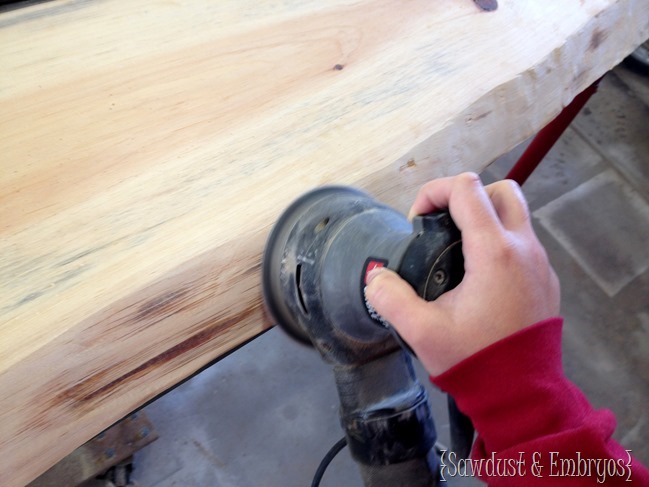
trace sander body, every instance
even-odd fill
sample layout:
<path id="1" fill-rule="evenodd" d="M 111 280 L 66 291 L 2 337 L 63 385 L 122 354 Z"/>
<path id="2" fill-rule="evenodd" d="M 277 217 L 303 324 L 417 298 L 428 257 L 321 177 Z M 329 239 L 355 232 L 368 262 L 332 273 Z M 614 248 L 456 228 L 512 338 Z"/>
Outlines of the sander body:
<path id="1" fill-rule="evenodd" d="M 394 330 L 366 302 L 364 292 L 368 273 L 377 266 L 392 269 L 410 284 L 423 299 L 432 300 L 459 284 L 464 274 L 460 232 L 446 211 L 415 217 L 411 223 L 400 213 L 354 188 L 339 186 L 317 188 L 302 196 L 285 210 L 270 234 L 263 257 L 262 281 L 265 304 L 278 325 L 300 342 L 314 346 L 333 370 L 341 404 L 340 417 L 351 454 L 359 466 L 367 487 L 400 485 L 421 486 L 437 485 L 439 462 L 434 447 L 436 434 L 427 393 L 416 378 L 409 349 Z M 470 424 L 460 432 L 464 445 L 459 447 L 461 456 L 468 453 L 474 432 Z M 451 418 L 458 417 L 467 423 L 451 401 Z"/>

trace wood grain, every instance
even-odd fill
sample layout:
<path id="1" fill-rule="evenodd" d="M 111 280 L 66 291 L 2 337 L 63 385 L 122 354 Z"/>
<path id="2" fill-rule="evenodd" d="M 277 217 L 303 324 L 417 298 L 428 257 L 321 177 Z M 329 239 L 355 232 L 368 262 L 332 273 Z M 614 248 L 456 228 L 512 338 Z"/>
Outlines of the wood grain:
<path id="1" fill-rule="evenodd" d="M 78 446 L 127 413 L 266 328 L 259 287 L 260 256 L 266 236 L 280 212 L 300 193 L 324 183 L 353 184 L 406 211 L 418 186 L 434 177 L 483 168 L 493 159 L 537 131 L 579 92 L 617 63 L 649 34 L 649 0 L 618 0 L 522 2 L 501 0 L 496 12 L 483 12 L 470 0 L 283 2 L 179 0 L 102 1 L 58 0 L 0 13 L 0 400 L 0 486 L 23 485 Z"/>

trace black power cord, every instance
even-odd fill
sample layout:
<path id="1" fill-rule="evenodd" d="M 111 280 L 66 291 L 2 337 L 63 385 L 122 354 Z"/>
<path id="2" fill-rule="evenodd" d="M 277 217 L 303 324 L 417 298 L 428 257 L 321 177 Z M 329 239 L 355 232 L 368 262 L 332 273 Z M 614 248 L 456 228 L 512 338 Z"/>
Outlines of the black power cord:
<path id="1" fill-rule="evenodd" d="M 347 441 L 346 437 L 344 437 L 336 443 L 327 453 L 322 460 L 320 464 L 317 469 L 312 482 L 311 487 L 319 487 L 320 483 L 325 472 L 328 466 L 337 454 L 347 445 Z"/>

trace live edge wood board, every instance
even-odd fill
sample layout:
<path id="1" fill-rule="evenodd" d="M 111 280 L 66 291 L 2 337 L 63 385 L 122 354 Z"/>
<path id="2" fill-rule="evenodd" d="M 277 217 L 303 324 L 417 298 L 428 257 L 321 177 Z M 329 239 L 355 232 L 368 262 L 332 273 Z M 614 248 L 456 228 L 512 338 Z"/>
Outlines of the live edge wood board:
<path id="1" fill-rule="evenodd" d="M 333 1 L 182 0 L 100 1 L 60 0 L 0 12 L 0 486 L 24 485 L 98 432 L 211 361 L 270 326 L 263 312 L 259 283 L 261 251 L 270 228 L 282 210 L 302 192 L 328 182 L 362 187 L 383 201 L 406 210 L 419 185 L 434 177 L 484 168 L 490 161 L 540 129 L 574 96 L 616 64 L 649 35 L 649 0 L 538 1 L 500 0 L 498 10 L 484 13 L 471 0 Z"/>

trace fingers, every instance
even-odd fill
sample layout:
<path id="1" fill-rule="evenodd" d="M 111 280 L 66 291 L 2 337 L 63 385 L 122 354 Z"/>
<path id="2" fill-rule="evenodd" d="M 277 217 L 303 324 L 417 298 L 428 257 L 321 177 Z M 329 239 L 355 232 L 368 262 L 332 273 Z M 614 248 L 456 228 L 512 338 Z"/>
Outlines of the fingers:
<path id="1" fill-rule="evenodd" d="M 498 215 L 485 188 L 476 173 L 464 173 L 454 177 L 434 180 L 424 185 L 419 192 L 411 209 L 411 215 L 429 213 L 435 210 L 448 208 L 454 221 L 460 230 L 470 228 L 474 233 L 498 231 L 501 227 Z"/>
<path id="2" fill-rule="evenodd" d="M 499 219 L 504 227 L 509 230 L 531 229 L 529 211 L 527 203 L 518 184 L 511 180 L 503 180 L 486 186 L 485 189 L 497 214 Z"/>
<path id="3" fill-rule="evenodd" d="M 415 215 L 428 213 L 436 210 L 448 208 L 459 229 L 471 228 L 472 232 L 483 230 L 488 231 L 498 230 L 502 227 L 509 230 L 515 230 L 523 228 L 531 228 L 528 207 L 519 185 L 513 181 L 509 180 L 498 181 L 487 186 L 483 186 L 478 176 L 473 173 L 465 173 L 458 176 L 433 180 L 422 187 L 418 194 L 410 212 L 410 217 Z"/>
<path id="4" fill-rule="evenodd" d="M 479 177 L 474 173 L 464 173 L 455 177 L 448 177 L 432 180 L 427 183 L 420 189 L 412 206 L 410 212 L 410 216 L 425 214 L 440 209 L 444 209 L 448 208 L 452 193 L 458 179 L 462 178 L 471 181 Z"/>
<path id="5" fill-rule="evenodd" d="M 366 296 L 369 302 L 382 317 L 395 327 L 404 340 L 410 344 L 414 340 L 418 324 L 430 321 L 430 311 L 425 301 L 419 297 L 411 286 L 394 272 L 386 269 L 377 269 L 368 275 L 368 283 L 366 291 Z"/>

